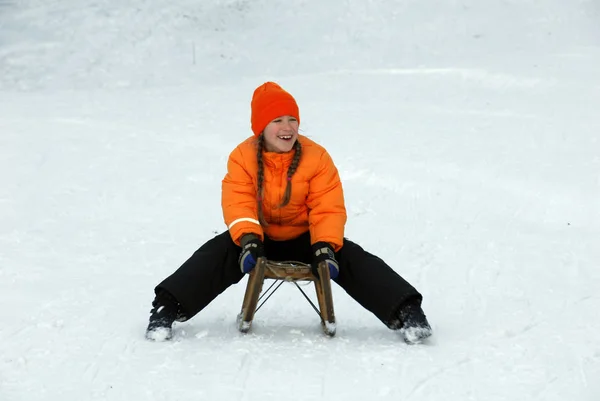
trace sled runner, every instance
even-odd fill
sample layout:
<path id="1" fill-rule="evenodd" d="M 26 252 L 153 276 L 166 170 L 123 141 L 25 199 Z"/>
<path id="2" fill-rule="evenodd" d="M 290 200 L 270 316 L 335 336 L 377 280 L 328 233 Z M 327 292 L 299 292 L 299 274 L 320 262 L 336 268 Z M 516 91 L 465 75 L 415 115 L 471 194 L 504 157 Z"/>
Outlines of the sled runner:
<path id="1" fill-rule="evenodd" d="M 318 267 L 319 279 L 313 275 L 310 265 L 299 262 L 278 262 L 270 261 L 265 258 L 259 258 L 255 268 L 250 272 L 241 311 L 237 318 L 238 328 L 242 333 L 247 333 L 250 329 L 255 313 L 284 282 L 293 282 L 296 286 L 319 315 L 324 333 L 331 337 L 335 335 L 336 329 L 329 269 L 326 262 L 321 262 Z M 297 283 L 297 281 L 313 281 L 315 286 L 319 309 L 311 301 Z M 261 295 L 262 289 L 265 279 L 275 280 L 269 288 Z M 276 288 L 270 291 L 279 281 Z M 257 304 L 266 296 L 260 305 Z"/>

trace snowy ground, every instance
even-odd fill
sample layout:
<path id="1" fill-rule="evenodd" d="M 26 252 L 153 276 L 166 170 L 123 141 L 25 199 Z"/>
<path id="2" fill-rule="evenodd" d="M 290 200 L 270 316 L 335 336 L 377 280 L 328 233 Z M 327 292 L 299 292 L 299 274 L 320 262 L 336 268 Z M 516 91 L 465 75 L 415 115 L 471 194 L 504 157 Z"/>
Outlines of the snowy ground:
<path id="1" fill-rule="evenodd" d="M 418 2 L 316 1 L 178 1 L 104 0 L 0 1 L 0 346 L 0 401 L 107 400 L 511 400 L 600 400 L 600 297 L 600 6 L 594 1 L 425 0 Z M 346 235 L 387 261 L 425 295 L 424 307 L 436 333 L 428 344 L 408 346 L 337 287 L 333 288 L 339 333 L 332 340 L 321 335 L 316 315 L 292 285 L 284 286 L 257 315 L 251 335 L 240 335 L 234 325 L 246 282 L 231 288 L 191 321 L 177 325 L 173 342 L 160 344 L 143 340 L 154 285 L 175 269 L 204 241 L 225 229 L 220 212 L 220 184 L 229 150 L 249 135 L 249 103 L 253 88 L 266 80 L 276 80 L 295 95 L 300 105 L 303 132 L 329 148 L 344 181 L 349 217 Z"/>

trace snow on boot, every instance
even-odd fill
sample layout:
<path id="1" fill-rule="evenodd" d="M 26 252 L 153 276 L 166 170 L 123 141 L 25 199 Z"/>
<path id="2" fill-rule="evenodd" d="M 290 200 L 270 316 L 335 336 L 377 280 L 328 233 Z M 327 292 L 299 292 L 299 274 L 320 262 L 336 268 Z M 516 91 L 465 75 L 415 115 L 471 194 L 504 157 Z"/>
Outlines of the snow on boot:
<path id="1" fill-rule="evenodd" d="M 154 300 L 146 333 L 146 339 L 159 342 L 171 339 L 172 335 L 172 326 L 178 315 L 178 304 L 171 295 L 165 292 L 160 292 Z"/>
<path id="2" fill-rule="evenodd" d="M 399 330 L 407 343 L 412 344 L 417 344 L 432 335 L 432 330 L 421 307 L 418 303 L 411 302 L 402 307 L 399 313 L 399 318 L 402 325 Z"/>

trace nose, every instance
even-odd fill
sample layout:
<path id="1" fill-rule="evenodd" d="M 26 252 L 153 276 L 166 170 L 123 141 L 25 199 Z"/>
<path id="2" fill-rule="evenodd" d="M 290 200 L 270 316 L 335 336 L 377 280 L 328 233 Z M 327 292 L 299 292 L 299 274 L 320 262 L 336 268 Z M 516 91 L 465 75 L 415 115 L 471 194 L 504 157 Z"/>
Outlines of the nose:
<path id="1" fill-rule="evenodd" d="M 287 131 L 293 131 L 293 127 L 290 120 L 288 119 L 284 119 L 282 122 L 282 130 Z"/>

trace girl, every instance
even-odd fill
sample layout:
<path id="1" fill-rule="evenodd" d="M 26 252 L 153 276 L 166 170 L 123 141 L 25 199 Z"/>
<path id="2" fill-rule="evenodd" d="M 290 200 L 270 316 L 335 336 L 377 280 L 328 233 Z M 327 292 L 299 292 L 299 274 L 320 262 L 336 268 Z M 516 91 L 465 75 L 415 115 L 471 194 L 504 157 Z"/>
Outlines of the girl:
<path id="1" fill-rule="evenodd" d="M 312 264 L 314 270 L 320 261 L 326 261 L 330 270 L 331 278 L 353 298 L 391 329 L 399 331 L 406 342 L 417 343 L 431 335 L 431 329 L 421 308 L 422 295 L 378 257 L 367 252 L 343 236 L 346 216 L 343 192 L 337 169 L 326 150 L 308 138 L 298 134 L 300 120 L 298 105 L 291 95 L 274 82 L 267 82 L 255 89 L 251 103 L 251 125 L 254 136 L 247 139 L 234 149 L 228 160 L 227 173 L 222 182 L 222 210 L 228 230 L 205 243 L 177 270 L 157 286 L 146 337 L 152 340 L 170 339 L 174 320 L 184 321 L 193 317 L 229 286 L 240 281 L 244 275 L 253 269 L 259 257 L 264 256 L 274 261 L 295 260 Z"/>

